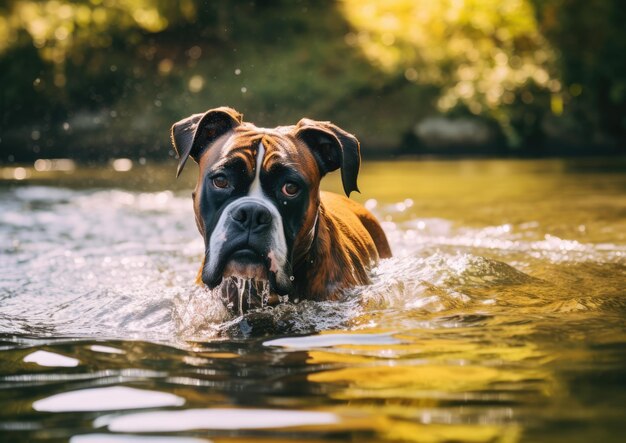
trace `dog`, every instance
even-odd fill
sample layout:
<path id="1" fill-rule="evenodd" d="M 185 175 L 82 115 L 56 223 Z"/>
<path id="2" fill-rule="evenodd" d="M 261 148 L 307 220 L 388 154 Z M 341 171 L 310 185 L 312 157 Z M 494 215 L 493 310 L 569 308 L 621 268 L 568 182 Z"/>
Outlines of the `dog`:
<path id="1" fill-rule="evenodd" d="M 330 122 L 301 119 L 296 125 L 261 128 L 243 120 L 242 114 L 228 107 L 219 107 L 181 120 L 172 126 L 171 139 L 179 159 L 177 178 L 190 157 L 200 166 L 197 184 L 192 194 L 196 225 L 204 240 L 205 254 L 196 281 L 213 289 L 221 285 L 221 296 L 229 308 L 239 308 L 240 313 L 284 300 L 284 296 L 318 301 L 338 299 L 348 288 L 369 283 L 369 270 L 382 258 L 392 257 L 385 233 L 374 216 L 361 205 L 349 199 L 350 193 L 358 190 L 357 179 L 361 161 L 359 140 Z M 327 173 L 341 169 L 341 179 L 346 196 L 320 191 L 320 181 Z"/>

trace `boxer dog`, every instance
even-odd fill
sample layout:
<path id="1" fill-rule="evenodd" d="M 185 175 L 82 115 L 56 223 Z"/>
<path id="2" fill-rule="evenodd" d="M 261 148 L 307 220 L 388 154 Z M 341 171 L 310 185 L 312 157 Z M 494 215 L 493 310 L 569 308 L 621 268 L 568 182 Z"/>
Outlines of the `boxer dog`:
<path id="1" fill-rule="evenodd" d="M 195 114 L 174 124 L 171 130 L 172 141 L 179 158 L 178 177 L 190 156 L 199 166 L 198 180 L 192 196 L 196 223 L 205 245 L 205 254 L 198 276 L 198 284 L 204 283 L 211 289 L 221 286 L 220 296 L 231 309 L 238 306 L 241 315 L 249 309 L 274 304 L 288 294 L 292 299 L 335 300 L 348 288 L 369 283 L 368 272 L 381 258 L 391 257 L 391 252 L 385 234 L 374 216 L 359 204 L 341 195 L 320 191 L 320 180 L 329 172 L 340 169 L 345 195 L 358 190 L 357 177 L 360 165 L 360 148 L 357 138 L 331 123 L 302 119 L 295 125 L 266 129 L 244 121 L 241 114 L 229 107 L 220 107 L 201 114 Z"/>

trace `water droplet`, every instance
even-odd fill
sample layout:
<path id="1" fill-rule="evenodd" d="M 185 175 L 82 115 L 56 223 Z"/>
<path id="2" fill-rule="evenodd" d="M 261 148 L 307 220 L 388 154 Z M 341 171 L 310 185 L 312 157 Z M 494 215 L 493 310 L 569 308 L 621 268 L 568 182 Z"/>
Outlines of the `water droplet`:
<path id="1" fill-rule="evenodd" d="M 196 93 L 203 89 L 204 85 L 204 78 L 199 75 L 195 75 L 190 78 L 190 79 L 188 83 L 188 88 L 190 92 L 195 93 Z"/>
<path id="2" fill-rule="evenodd" d="M 368 199 L 364 204 L 365 208 L 371 211 L 372 210 L 377 207 L 378 202 L 374 199 Z"/>
<path id="3" fill-rule="evenodd" d="M 190 59 L 196 60 L 200 58 L 202 54 L 202 49 L 198 46 L 192 46 L 187 52 L 188 55 Z"/>
<path id="4" fill-rule="evenodd" d="M 127 158 L 119 158 L 112 161 L 111 164 L 114 170 L 120 172 L 126 172 L 131 170 L 133 166 L 133 161 Z"/>
<path id="5" fill-rule="evenodd" d="M 13 170 L 13 175 L 14 179 L 18 180 L 22 180 L 26 178 L 27 178 L 28 174 L 27 170 L 22 167 L 18 167 Z"/>

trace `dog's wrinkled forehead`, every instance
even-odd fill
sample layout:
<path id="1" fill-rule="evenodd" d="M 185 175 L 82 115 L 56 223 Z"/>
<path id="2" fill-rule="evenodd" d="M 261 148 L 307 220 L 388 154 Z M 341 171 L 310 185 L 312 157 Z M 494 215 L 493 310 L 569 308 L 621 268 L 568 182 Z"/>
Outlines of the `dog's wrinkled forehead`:
<path id="1" fill-rule="evenodd" d="M 177 173 L 179 177 L 189 157 L 195 160 L 203 168 L 216 163 L 225 157 L 236 154 L 238 150 L 248 150 L 247 161 L 253 165 L 254 147 L 263 143 L 263 152 L 268 154 L 268 160 L 282 156 L 283 165 L 305 172 L 315 178 L 320 178 L 330 172 L 340 169 L 342 182 L 345 193 L 349 196 L 351 192 L 358 191 L 357 178 L 360 166 L 360 145 L 356 137 L 329 121 L 317 121 L 306 118 L 300 119 L 295 126 L 280 126 L 273 129 L 264 129 L 243 121 L 243 115 L 228 106 L 208 110 L 203 114 L 194 114 L 174 124 L 171 129 L 172 142 L 179 159 Z M 264 157 L 262 166 L 265 170 L 267 162 Z"/>
<path id="2" fill-rule="evenodd" d="M 314 156 L 306 149 L 301 146 L 302 142 L 293 136 L 294 126 L 281 126 L 274 128 L 260 128 L 250 123 L 243 123 L 217 140 L 213 148 L 206 151 L 199 162 L 201 168 L 218 169 L 238 158 L 245 162 L 248 173 L 252 172 L 256 166 L 259 145 L 263 144 L 264 154 L 261 169 L 266 170 L 276 163 L 294 167 L 305 166 L 304 168 L 298 168 L 301 172 L 316 171 Z M 313 175 L 307 178 L 314 179 Z"/>

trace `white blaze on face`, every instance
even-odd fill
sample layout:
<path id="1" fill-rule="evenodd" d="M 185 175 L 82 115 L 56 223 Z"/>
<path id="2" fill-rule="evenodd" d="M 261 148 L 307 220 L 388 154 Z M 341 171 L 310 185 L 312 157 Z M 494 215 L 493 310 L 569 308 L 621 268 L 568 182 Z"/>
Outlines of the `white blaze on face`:
<path id="1" fill-rule="evenodd" d="M 266 198 L 265 197 L 262 190 L 260 180 L 260 174 L 265 153 L 265 149 L 261 141 L 259 144 L 256 161 L 255 176 L 248 193 L 248 197 L 256 197 L 262 199 Z"/>
<path id="2" fill-rule="evenodd" d="M 283 287 L 289 286 L 289 277 L 284 270 L 287 260 L 287 248 L 281 216 L 276 206 L 264 193 L 261 184 L 260 177 L 265 151 L 263 144 L 259 142 L 255 170 L 255 176 L 251 184 L 247 195 L 232 202 L 224 209 L 209 239 L 209 254 L 207 266 L 210 271 L 214 271 L 217 266 L 222 249 L 227 239 L 226 234 L 231 212 L 242 204 L 253 202 L 260 204 L 267 208 L 272 216 L 271 239 L 269 250 L 267 255 L 271 263 L 270 272 L 275 272 L 277 282 Z"/>

